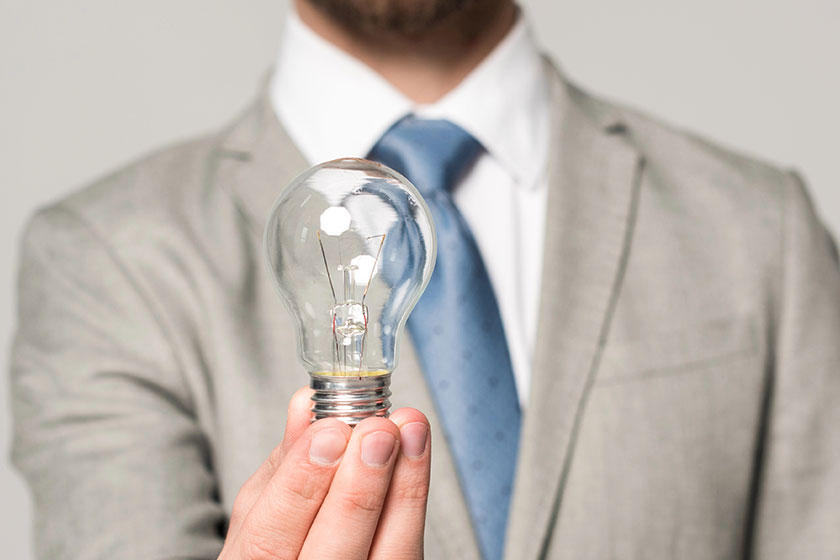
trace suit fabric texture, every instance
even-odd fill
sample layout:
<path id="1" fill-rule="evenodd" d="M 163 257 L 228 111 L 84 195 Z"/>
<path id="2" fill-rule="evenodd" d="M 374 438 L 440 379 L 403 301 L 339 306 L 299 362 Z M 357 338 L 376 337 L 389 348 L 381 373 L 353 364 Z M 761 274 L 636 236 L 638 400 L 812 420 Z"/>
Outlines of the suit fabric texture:
<path id="1" fill-rule="evenodd" d="M 731 152 L 581 91 L 546 62 L 552 81 L 552 132 L 545 254 L 534 377 L 523 425 L 504 557 L 511 559 L 827 559 L 840 557 L 840 274 L 836 250 L 796 175 Z M 35 537 L 40 558 L 215 558 L 222 546 L 225 521 L 240 486 L 281 440 L 289 396 L 308 380 L 297 360 L 294 325 L 273 288 L 262 258 L 261 235 L 266 216 L 278 192 L 307 165 L 278 122 L 264 94 L 224 131 L 160 151 L 35 214 L 24 236 L 19 285 L 19 322 L 11 362 L 15 430 L 13 459 L 30 483 L 35 503 Z M 405 337 L 393 381 L 394 406 L 414 406 L 430 415 L 433 433 L 433 468 L 425 542 L 427 558 L 478 559 L 478 549 L 452 459 L 409 337 Z"/>

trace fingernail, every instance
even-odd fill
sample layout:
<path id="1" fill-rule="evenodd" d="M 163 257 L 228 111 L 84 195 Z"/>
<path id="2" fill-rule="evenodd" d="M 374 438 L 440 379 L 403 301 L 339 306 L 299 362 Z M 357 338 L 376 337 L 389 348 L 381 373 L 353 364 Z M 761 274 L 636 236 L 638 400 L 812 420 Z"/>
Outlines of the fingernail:
<path id="1" fill-rule="evenodd" d="M 328 465 L 334 464 L 341 456 L 346 446 L 346 439 L 344 435 L 335 429 L 330 428 L 321 430 L 314 434 L 311 441 L 309 451 L 311 461 L 319 464 Z"/>
<path id="2" fill-rule="evenodd" d="M 401 449 L 406 456 L 412 458 L 418 458 L 425 452 L 428 429 L 426 424 L 422 422 L 415 422 L 404 425 L 401 429 Z"/>
<path id="3" fill-rule="evenodd" d="M 361 457 L 364 463 L 369 466 L 380 467 L 385 465 L 389 460 L 393 452 L 396 442 L 396 438 L 390 433 L 383 431 L 377 431 L 366 435 L 362 440 L 361 445 Z"/>

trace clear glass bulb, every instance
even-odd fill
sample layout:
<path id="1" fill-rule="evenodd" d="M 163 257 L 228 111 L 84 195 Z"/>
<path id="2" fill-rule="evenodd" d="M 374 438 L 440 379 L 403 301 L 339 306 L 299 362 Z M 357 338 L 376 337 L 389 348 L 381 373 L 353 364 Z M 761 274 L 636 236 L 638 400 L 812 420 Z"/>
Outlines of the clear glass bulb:
<path id="1" fill-rule="evenodd" d="M 390 374 L 396 366 L 401 335 L 408 316 L 431 278 L 436 256 L 435 230 L 429 209 L 416 188 L 403 176 L 384 165 L 361 159 L 345 158 L 316 165 L 295 178 L 277 198 L 266 225 L 264 243 L 268 263 L 280 295 L 297 323 L 299 359 L 310 374 L 310 386 L 315 390 L 313 411 L 316 417 L 335 416 L 353 425 L 367 416 L 388 415 Z"/>

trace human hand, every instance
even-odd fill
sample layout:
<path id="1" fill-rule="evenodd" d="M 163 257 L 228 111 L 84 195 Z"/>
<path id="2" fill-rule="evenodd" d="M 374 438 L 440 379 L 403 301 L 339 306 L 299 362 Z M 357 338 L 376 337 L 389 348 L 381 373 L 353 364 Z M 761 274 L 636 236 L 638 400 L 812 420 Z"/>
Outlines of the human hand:
<path id="1" fill-rule="evenodd" d="M 218 560 L 343 559 L 391 558 L 418 559 L 423 557 L 423 539 L 430 470 L 431 441 L 428 420 L 418 410 L 407 408 L 395 410 L 389 418 L 367 418 L 352 429 L 339 420 L 327 418 L 310 424 L 310 389 L 302 388 L 292 397 L 283 441 L 241 488 L 235 500 L 225 544 Z"/>

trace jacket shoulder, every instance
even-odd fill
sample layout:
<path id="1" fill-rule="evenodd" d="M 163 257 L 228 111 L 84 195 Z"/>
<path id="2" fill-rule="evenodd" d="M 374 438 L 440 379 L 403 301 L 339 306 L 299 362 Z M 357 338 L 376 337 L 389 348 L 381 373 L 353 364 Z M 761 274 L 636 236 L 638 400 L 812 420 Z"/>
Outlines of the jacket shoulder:
<path id="1" fill-rule="evenodd" d="M 670 123 L 660 118 L 631 107 L 596 97 L 589 97 L 594 111 L 612 115 L 626 126 L 630 140 L 645 158 L 646 167 L 659 181 L 660 185 L 675 194 L 684 191 L 686 195 L 716 194 L 736 205 L 748 205 L 752 207 L 756 204 L 781 203 L 788 188 L 794 183 L 791 170 Z"/>
<path id="2" fill-rule="evenodd" d="M 572 94 L 580 105 L 600 124 L 620 123 L 625 141 L 631 144 L 643 160 L 640 214 L 648 223 L 660 224 L 658 228 L 665 236 L 677 232 L 688 232 L 714 246 L 719 241 L 721 251 L 730 254 L 750 255 L 754 258 L 776 263 L 786 215 L 790 205 L 802 200 L 809 201 L 806 188 L 795 172 L 696 134 L 639 110 L 589 94 L 572 86 Z M 818 222 L 812 208 L 808 219 Z"/>
<path id="3" fill-rule="evenodd" d="M 183 141 L 154 151 L 100 178 L 57 201 L 51 206 L 71 212 L 110 235 L 129 226 L 133 222 L 156 222 L 170 218 L 191 206 L 207 186 L 214 167 L 213 162 L 220 145 L 219 134 L 212 134 Z"/>

